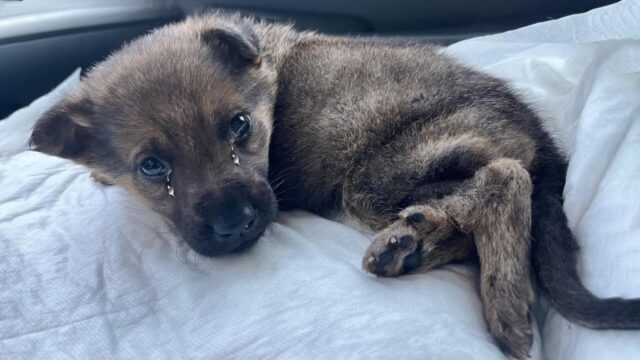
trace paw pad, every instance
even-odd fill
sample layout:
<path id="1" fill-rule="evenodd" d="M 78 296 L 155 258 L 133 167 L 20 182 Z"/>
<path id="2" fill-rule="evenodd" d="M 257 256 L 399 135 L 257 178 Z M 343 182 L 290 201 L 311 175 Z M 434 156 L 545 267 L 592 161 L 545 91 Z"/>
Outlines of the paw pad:
<path id="1" fill-rule="evenodd" d="M 416 212 L 411 214 L 406 217 L 408 221 L 412 223 L 412 224 L 416 224 L 421 223 L 425 221 L 425 217 L 422 213 Z"/>
<path id="2" fill-rule="evenodd" d="M 422 249 L 417 249 L 418 239 L 414 229 L 410 227 L 403 221 L 399 221 L 395 225 L 378 235 L 369 248 L 363 260 L 363 268 L 367 271 L 380 276 L 397 276 L 406 273 L 407 270 L 416 268 L 421 262 Z M 404 265 L 405 258 L 414 253 L 410 258 L 408 266 Z"/>
<path id="3" fill-rule="evenodd" d="M 413 236 L 409 235 L 405 235 L 401 237 L 399 241 L 402 248 L 409 248 L 413 242 L 414 240 Z"/>

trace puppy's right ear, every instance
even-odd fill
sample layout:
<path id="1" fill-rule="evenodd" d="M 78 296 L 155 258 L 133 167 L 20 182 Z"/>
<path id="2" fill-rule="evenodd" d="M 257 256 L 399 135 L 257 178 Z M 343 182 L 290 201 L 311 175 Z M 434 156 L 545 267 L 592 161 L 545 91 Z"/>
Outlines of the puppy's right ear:
<path id="1" fill-rule="evenodd" d="M 88 101 L 83 101 L 67 102 L 63 101 L 48 111 L 37 121 L 32 132 L 30 140 L 30 148 L 37 151 L 64 158 L 71 159 L 79 163 L 87 163 L 92 142 L 92 138 L 88 121 L 89 111 Z"/>
<path id="2" fill-rule="evenodd" d="M 261 62 L 259 43 L 256 36 L 248 26 L 244 26 L 241 30 L 237 30 L 224 28 L 215 28 L 207 30 L 201 34 L 202 39 L 210 46 L 219 50 L 223 50 L 230 56 L 240 60 L 243 63 L 259 66 Z"/>

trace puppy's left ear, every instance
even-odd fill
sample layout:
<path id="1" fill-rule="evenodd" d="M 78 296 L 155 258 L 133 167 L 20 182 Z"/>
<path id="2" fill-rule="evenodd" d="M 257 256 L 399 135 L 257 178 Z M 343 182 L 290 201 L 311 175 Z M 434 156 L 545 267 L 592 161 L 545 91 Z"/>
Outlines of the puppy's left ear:
<path id="1" fill-rule="evenodd" d="M 37 121 L 33 129 L 30 140 L 30 147 L 34 150 L 56 156 L 73 160 L 79 163 L 86 164 L 89 160 L 89 152 L 93 139 L 88 121 L 89 112 L 88 101 L 64 101 L 64 100 L 48 111 Z"/>
<path id="2" fill-rule="evenodd" d="M 257 66 L 261 65 L 261 58 L 260 54 L 259 43 L 256 36 L 247 26 L 241 30 L 237 30 L 225 28 L 216 28 L 207 30 L 201 34 L 203 40 L 212 47 L 226 52 L 227 55 L 235 58 L 245 64 L 249 64 Z"/>

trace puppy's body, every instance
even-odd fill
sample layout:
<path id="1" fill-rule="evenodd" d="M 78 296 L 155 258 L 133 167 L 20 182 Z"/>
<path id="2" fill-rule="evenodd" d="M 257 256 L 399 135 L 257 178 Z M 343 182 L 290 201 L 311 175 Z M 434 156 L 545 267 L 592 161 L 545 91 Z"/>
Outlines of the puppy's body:
<path id="1" fill-rule="evenodd" d="M 439 48 L 428 45 L 385 44 L 341 39 L 322 38 L 303 41 L 294 48 L 279 72 L 278 96 L 274 123 L 278 130 L 273 136 L 270 165 L 274 177 L 285 176 L 287 188 L 282 204 L 317 211 L 341 205 L 377 230 L 385 224 L 377 213 L 372 220 L 367 217 L 368 207 L 383 208 L 390 220 L 402 209 L 423 197 L 441 197 L 492 159 L 503 157 L 520 160 L 526 169 L 537 167 L 537 145 L 553 147 L 534 114 L 515 99 L 502 82 L 469 70 L 438 53 Z M 429 184 L 431 194 L 418 194 L 415 189 L 426 183 L 443 183 L 436 188 Z M 435 164 L 434 160 L 443 158 L 446 163 Z"/>
<path id="2" fill-rule="evenodd" d="M 594 298 L 581 284 L 575 269 L 577 247 L 561 208 L 566 164 L 535 114 L 514 95 L 503 82 L 467 68 L 439 53 L 439 48 L 427 45 L 358 40 L 295 32 L 288 27 L 255 23 L 245 19 L 213 15 L 194 18 L 153 33 L 118 53 L 91 72 L 80 90 L 40 120 L 32 139 L 37 149 L 90 165 L 103 176 L 145 198 L 153 208 L 169 217 L 196 251 L 210 255 L 237 250 L 253 240 L 272 217 L 269 204 L 270 194 L 263 186 L 266 169 L 266 140 L 271 136 L 269 174 L 282 208 L 299 207 L 320 213 L 340 207 L 379 233 L 363 258 L 363 268 L 380 276 L 395 276 L 477 256 L 481 267 L 481 294 L 490 331 L 507 353 L 523 359 L 532 342 L 529 313 L 532 298 L 530 259 L 549 299 L 567 318 L 595 328 L 640 328 L 639 301 Z M 163 194 L 164 188 L 127 169 L 140 168 L 140 142 L 150 144 L 142 154 L 156 153 L 170 166 L 175 199 Z M 252 136 L 240 141 L 227 135 L 228 120 L 240 110 L 253 114 Z M 222 235 L 216 229 L 218 216 L 236 228 L 247 207 L 258 214 L 241 230 Z M 241 161 L 234 166 L 227 148 L 230 143 Z M 60 123 L 68 133 L 50 133 Z M 250 204 L 237 211 L 237 202 Z M 231 207 L 226 213 L 217 203 Z"/>
<path id="3" fill-rule="evenodd" d="M 501 82 L 469 70 L 438 53 L 438 48 L 426 45 L 385 44 L 341 39 L 320 38 L 301 41 L 292 51 L 280 70 L 270 164 L 273 180 L 282 179 L 277 191 L 284 207 L 300 207 L 317 212 L 340 207 L 380 233 L 365 256 L 363 265 L 367 270 L 382 276 L 394 276 L 417 269 L 424 270 L 475 255 L 474 238 L 482 266 L 482 292 L 486 317 L 492 332 L 511 354 L 523 357 L 530 346 L 531 334 L 527 316 L 532 295 L 529 262 L 530 204 L 532 185 L 528 173 L 536 174 L 544 161 L 561 160 L 535 115 L 516 99 Z"/>
<path id="4" fill-rule="evenodd" d="M 640 302 L 618 299 L 598 300 L 583 287 L 576 271 L 578 247 L 562 210 L 562 197 L 567 165 L 537 116 L 501 81 L 464 67 L 441 53 L 438 47 L 421 44 L 386 43 L 339 38 L 309 37 L 300 39 L 278 71 L 278 96 L 271 147 L 270 170 L 282 208 L 301 207 L 319 213 L 339 206 L 380 233 L 363 258 L 363 268 L 382 276 L 395 276 L 412 271 L 424 271 L 452 261 L 478 256 L 481 267 L 481 293 L 490 330 L 507 352 L 519 358 L 524 357 L 531 345 L 529 304 L 532 299 L 530 258 L 533 262 L 540 286 L 552 303 L 570 320 L 595 328 L 637 328 L 640 324 Z"/>

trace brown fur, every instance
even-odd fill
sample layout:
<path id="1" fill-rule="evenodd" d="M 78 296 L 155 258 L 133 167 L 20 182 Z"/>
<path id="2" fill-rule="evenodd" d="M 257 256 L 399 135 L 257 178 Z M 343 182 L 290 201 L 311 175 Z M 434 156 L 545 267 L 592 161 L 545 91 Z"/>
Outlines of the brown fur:
<path id="1" fill-rule="evenodd" d="M 257 203 L 262 229 L 273 217 L 271 188 L 265 185 L 268 170 L 281 208 L 302 208 L 320 213 L 339 207 L 380 232 L 363 258 L 363 268 L 380 276 L 396 276 L 478 256 L 481 270 L 480 290 L 489 329 L 505 352 L 518 358 L 527 357 L 532 340 L 529 307 L 532 300 L 531 256 L 543 290 L 566 317 L 593 327 L 639 328 L 638 301 L 594 298 L 581 284 L 575 270 L 577 246 L 561 208 L 566 163 L 532 111 L 516 97 L 503 82 L 460 65 L 430 45 L 329 37 L 310 33 L 295 33 L 290 27 L 257 23 L 235 16 L 214 14 L 192 18 L 159 30 L 128 45 L 89 73 L 78 91 L 44 116 L 33 131 L 32 141 L 38 150 L 90 165 L 99 179 L 119 184 L 169 218 L 194 250 L 210 255 L 242 249 L 259 237 L 259 231 L 241 239 L 245 245 L 230 244 L 218 251 L 206 251 L 210 239 L 196 231 L 203 221 L 195 209 L 205 205 L 225 217 L 224 206 L 233 206 L 241 189 L 250 188 L 248 197 Z M 143 180 L 135 170 L 142 155 L 159 152 L 171 161 L 176 198 L 168 197 L 164 186 Z M 241 164 L 234 167 L 226 134 L 227 119 L 240 109 L 251 113 L 254 121 L 250 139 L 237 149 Z M 565 299 L 570 296 L 580 299 L 577 307 Z M 602 309 L 607 315 L 592 312 L 593 308 Z"/>

